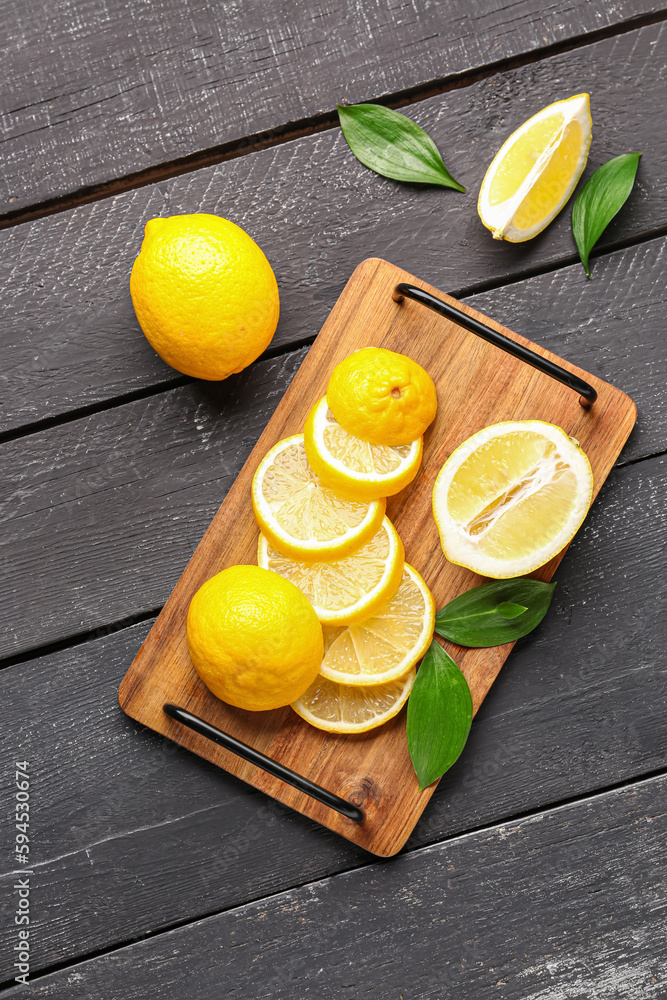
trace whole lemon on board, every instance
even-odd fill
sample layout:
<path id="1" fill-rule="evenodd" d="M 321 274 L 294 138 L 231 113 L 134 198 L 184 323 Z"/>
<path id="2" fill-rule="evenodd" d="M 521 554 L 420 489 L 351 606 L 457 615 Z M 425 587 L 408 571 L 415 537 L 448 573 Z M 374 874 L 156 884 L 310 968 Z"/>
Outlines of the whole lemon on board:
<path id="1" fill-rule="evenodd" d="M 275 573 L 255 566 L 239 565 L 224 570 L 204 583 L 192 598 L 187 619 L 187 637 L 190 654 L 197 673 L 214 695 L 233 706 L 252 711 L 268 710 L 288 705 L 305 692 L 318 674 L 323 655 L 323 635 L 321 626 L 311 604 L 294 584 Z"/>
<path id="2" fill-rule="evenodd" d="M 333 370 L 328 384 L 326 396 L 328 407 L 340 426 L 350 434 L 376 445 L 397 446 L 410 444 L 421 436 L 435 417 L 437 406 L 437 398 L 435 386 L 429 374 L 417 362 L 406 356 L 383 348 L 369 347 L 356 351 L 340 362 Z"/>
<path id="3" fill-rule="evenodd" d="M 244 369 L 264 351 L 272 339 L 279 318 L 279 293 L 274 273 L 262 250 L 238 225 L 218 216 L 202 213 L 150 219 L 147 223 L 141 250 L 133 266 L 130 281 L 131 296 L 138 321 L 148 341 L 165 362 L 184 374 L 208 380 L 220 380 Z"/>

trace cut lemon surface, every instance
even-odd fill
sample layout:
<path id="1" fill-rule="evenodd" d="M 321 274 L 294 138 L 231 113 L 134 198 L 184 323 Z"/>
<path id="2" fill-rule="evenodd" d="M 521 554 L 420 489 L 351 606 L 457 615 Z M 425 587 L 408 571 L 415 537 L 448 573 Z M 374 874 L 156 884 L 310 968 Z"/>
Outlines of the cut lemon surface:
<path id="1" fill-rule="evenodd" d="M 411 482 L 419 470 L 422 454 L 422 438 L 401 446 L 376 445 L 355 436 L 342 428 L 328 408 L 325 396 L 310 410 L 304 430 L 304 444 L 308 462 L 322 483 L 341 495 L 367 501 L 396 494 Z"/>
<path id="2" fill-rule="evenodd" d="M 336 561 L 301 562 L 284 555 L 272 546 L 264 535 L 260 534 L 258 546 L 258 566 L 276 572 L 296 585 L 312 604 L 321 623 L 331 625 L 346 625 L 369 617 L 394 596 L 401 582 L 404 564 L 404 552 L 402 542 L 390 521 L 385 516 L 379 531 L 355 553 Z"/>
<path id="3" fill-rule="evenodd" d="M 466 567 L 483 576 L 501 579 L 527 574 L 548 562 L 568 544 L 583 521 L 592 499 L 593 475 L 588 458 L 576 442 L 557 426 L 539 421 L 519 421 L 496 424 L 483 429 L 464 442 L 445 463 L 437 477 L 433 493 L 433 509 L 444 553 L 449 561 Z"/>
<path id="4" fill-rule="evenodd" d="M 401 677 L 422 658 L 432 640 L 435 617 L 435 607 L 433 598 L 425 582 L 413 567 L 405 563 L 401 584 L 395 596 L 372 617 L 344 628 L 324 627 L 324 655 L 320 670 L 323 677 L 347 685 L 381 685 Z"/>
<path id="5" fill-rule="evenodd" d="M 414 669 L 403 677 L 385 684 L 370 686 L 353 686 L 337 683 L 320 675 L 300 698 L 290 706 L 303 719 L 312 725 L 329 733 L 344 734 L 362 733 L 380 726 L 396 716 L 408 699 L 416 674 Z"/>
<path id="6" fill-rule="evenodd" d="M 553 103 L 529 119 L 507 139 L 488 168 L 480 190 L 478 208 L 481 220 L 495 238 L 516 242 L 526 241 L 541 232 L 563 208 L 573 191 L 586 165 L 592 134 L 589 95 L 584 93 Z"/>
<path id="7" fill-rule="evenodd" d="M 255 516 L 261 530 L 275 548 L 293 558 L 307 561 L 342 558 L 358 549 L 380 529 L 385 511 L 385 500 L 345 500 L 323 484 L 307 462 L 302 435 L 295 435 L 279 442 L 267 454 L 258 467 L 252 482 L 252 500 Z"/>

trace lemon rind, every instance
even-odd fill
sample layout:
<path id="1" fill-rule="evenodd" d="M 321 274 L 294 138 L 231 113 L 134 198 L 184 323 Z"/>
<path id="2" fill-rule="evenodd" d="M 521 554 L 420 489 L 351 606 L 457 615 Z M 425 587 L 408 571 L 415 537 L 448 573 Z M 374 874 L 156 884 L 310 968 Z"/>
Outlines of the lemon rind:
<path id="1" fill-rule="evenodd" d="M 585 453 L 562 428 L 544 421 L 527 420 L 523 421 L 505 421 L 482 429 L 464 441 L 447 459 L 435 480 L 432 497 L 433 513 L 440 537 L 443 553 L 449 562 L 466 568 L 481 576 L 496 579 L 507 579 L 526 575 L 543 566 L 560 553 L 567 546 L 581 526 L 591 505 L 593 494 L 593 475 L 589 460 Z M 465 460 L 484 443 L 513 429 L 534 430 L 547 437 L 556 445 L 564 445 L 569 456 L 580 462 L 577 478 L 580 485 L 586 477 L 589 481 L 589 490 L 579 496 L 577 505 L 572 514 L 557 536 L 549 543 L 528 556 L 514 560 L 501 560 L 485 556 L 481 562 L 462 553 L 457 530 L 452 527 L 452 519 L 441 516 L 440 506 L 446 512 L 446 495 L 453 476 Z"/>
<path id="2" fill-rule="evenodd" d="M 433 636 L 435 620 L 435 603 L 430 590 L 420 574 L 410 564 L 404 563 L 404 570 L 413 580 L 424 597 L 426 614 L 422 631 L 417 641 L 401 662 L 396 667 L 381 674 L 353 674 L 334 670 L 324 665 L 324 659 L 320 669 L 320 674 L 329 680 L 350 686 L 359 686 L 370 687 L 397 680 L 403 676 L 421 660 L 429 646 Z M 382 610 L 381 606 L 375 614 Z"/>

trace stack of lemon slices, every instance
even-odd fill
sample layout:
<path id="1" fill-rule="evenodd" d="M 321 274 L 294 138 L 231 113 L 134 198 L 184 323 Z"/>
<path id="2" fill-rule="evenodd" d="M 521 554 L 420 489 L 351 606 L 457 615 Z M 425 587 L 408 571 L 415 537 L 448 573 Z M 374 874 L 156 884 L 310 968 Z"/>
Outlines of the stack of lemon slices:
<path id="1" fill-rule="evenodd" d="M 386 499 L 408 485 L 417 474 L 422 458 L 422 435 L 435 416 L 437 404 L 434 384 L 424 369 L 406 356 L 378 348 L 367 348 L 351 355 L 334 368 L 325 396 L 311 408 L 303 432 L 278 442 L 258 465 L 252 484 L 252 504 L 259 527 L 258 565 L 292 581 L 310 601 L 324 629 L 324 654 L 318 678 L 291 706 L 309 724 L 332 733 L 361 733 L 383 724 L 398 713 L 407 700 L 415 675 L 415 667 L 432 641 L 435 611 L 432 595 L 418 572 L 404 561 L 403 543 L 385 513 Z"/>

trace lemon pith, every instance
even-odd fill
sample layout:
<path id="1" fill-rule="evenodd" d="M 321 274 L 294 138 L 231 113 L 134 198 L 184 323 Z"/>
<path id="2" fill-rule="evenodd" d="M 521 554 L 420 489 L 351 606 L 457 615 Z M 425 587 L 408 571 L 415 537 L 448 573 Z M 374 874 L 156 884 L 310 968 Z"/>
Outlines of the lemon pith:
<path id="1" fill-rule="evenodd" d="M 343 499 L 319 480 L 306 458 L 303 435 L 294 435 L 277 443 L 262 460 L 253 478 L 251 495 L 254 513 L 260 528 L 275 549 L 298 560 L 310 561 L 341 558 L 354 552 L 378 531 L 383 520 L 386 504 L 384 499 L 368 501 Z"/>
<path id="2" fill-rule="evenodd" d="M 490 164 L 481 186 L 478 202 L 478 212 L 483 223 L 492 233 L 494 238 L 517 242 L 528 240 L 543 230 L 565 205 L 585 168 L 591 141 L 592 129 L 589 94 L 580 94 L 551 104 L 523 123 L 505 142 Z"/>
<path id="3" fill-rule="evenodd" d="M 324 657 L 319 672 L 327 679 L 348 685 L 368 685 L 383 684 L 401 677 L 419 661 L 426 651 L 432 639 L 435 616 L 435 607 L 432 595 L 422 578 L 413 567 L 406 563 L 401 583 L 396 594 L 370 618 L 344 628 L 324 627 Z"/>
<path id="4" fill-rule="evenodd" d="M 329 407 L 337 422 L 350 434 L 376 445 L 407 445 L 421 437 L 435 416 L 437 405 L 436 389 L 431 376 L 410 357 L 382 348 L 368 347 L 355 351 L 336 365 L 330 376 L 326 396 Z"/>
<path id="5" fill-rule="evenodd" d="M 273 709 L 289 704 L 309 686 L 318 674 L 323 652 L 322 628 L 312 607 L 298 588 L 285 579 L 254 566 L 232 566 L 206 581 L 192 597 L 187 618 L 187 638 L 190 655 L 197 673 L 214 695 L 233 706 L 252 711 Z"/>
<path id="6" fill-rule="evenodd" d="M 142 331 L 161 358 L 178 371 L 201 379 L 220 380 L 245 368 L 266 349 L 276 329 L 279 313 L 279 293 L 274 273 L 262 250 L 243 229 L 226 219 L 205 213 L 150 219 L 146 224 L 144 240 L 131 272 L 130 289 L 134 308 Z"/>
<path id="7" fill-rule="evenodd" d="M 384 684 L 371 686 L 351 686 L 337 683 L 319 675 L 307 690 L 291 707 L 303 719 L 317 728 L 336 734 L 350 734 L 367 732 L 384 724 L 397 715 L 407 701 L 417 672 L 413 669 L 402 677 Z"/>
<path id="8" fill-rule="evenodd" d="M 341 496 L 367 500 L 394 495 L 410 483 L 417 474 L 420 466 L 423 446 L 421 437 L 407 445 L 396 446 L 376 445 L 350 434 L 340 426 L 331 412 L 325 396 L 310 411 L 304 429 L 304 443 L 309 464 L 322 482 Z"/>
<path id="9" fill-rule="evenodd" d="M 456 449 L 443 466 L 435 482 L 433 493 L 433 510 L 444 553 L 449 561 L 469 568 L 483 576 L 501 579 L 524 575 L 545 564 L 565 547 L 581 525 L 592 500 L 593 477 L 589 461 L 582 449 L 559 427 L 540 421 L 513 421 L 490 426 L 476 433 Z"/>
<path id="10" fill-rule="evenodd" d="M 404 563 L 403 545 L 391 522 L 385 517 L 378 532 L 353 554 L 336 561 L 301 562 L 284 555 L 272 547 L 264 535 L 260 534 L 258 545 L 258 565 L 279 574 L 294 583 L 307 596 L 322 624 L 334 625 L 349 624 L 370 616 L 396 593 L 401 581 Z"/>

